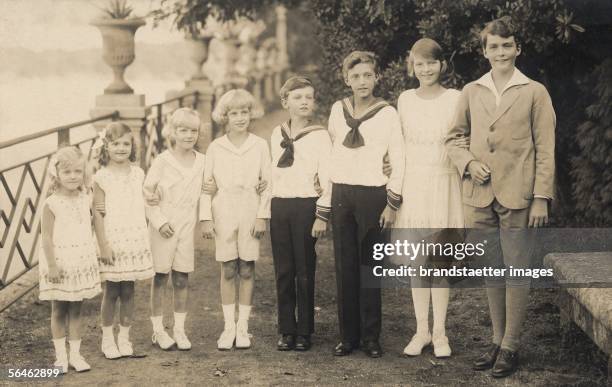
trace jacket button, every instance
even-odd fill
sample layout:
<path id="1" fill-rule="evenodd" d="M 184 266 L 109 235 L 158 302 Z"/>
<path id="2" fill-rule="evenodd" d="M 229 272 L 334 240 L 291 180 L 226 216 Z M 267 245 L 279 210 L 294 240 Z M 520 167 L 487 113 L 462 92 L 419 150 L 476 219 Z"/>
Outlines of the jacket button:
<path id="1" fill-rule="evenodd" d="M 491 148 L 490 151 L 490 153 L 494 153 L 495 149 L 493 148 Z"/>
<path id="2" fill-rule="evenodd" d="M 489 128 L 490 132 L 493 132 L 495 130 L 494 126 L 492 126 Z"/>

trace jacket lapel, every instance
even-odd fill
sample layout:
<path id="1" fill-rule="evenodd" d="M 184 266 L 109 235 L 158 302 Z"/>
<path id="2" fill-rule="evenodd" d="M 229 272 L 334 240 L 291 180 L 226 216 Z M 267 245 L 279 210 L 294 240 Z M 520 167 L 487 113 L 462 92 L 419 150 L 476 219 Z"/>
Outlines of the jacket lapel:
<path id="1" fill-rule="evenodd" d="M 494 117 L 496 110 L 495 97 L 492 92 L 492 91 L 482 85 L 482 89 L 479 94 L 479 98 L 481 103 L 489 117 Z"/>
<path id="2" fill-rule="evenodd" d="M 520 95 L 520 91 L 519 91 L 522 87 L 522 85 L 517 85 L 506 90 L 502 95 L 500 104 L 497 108 L 489 125 L 489 127 L 495 123 L 509 108 L 513 105 Z"/>

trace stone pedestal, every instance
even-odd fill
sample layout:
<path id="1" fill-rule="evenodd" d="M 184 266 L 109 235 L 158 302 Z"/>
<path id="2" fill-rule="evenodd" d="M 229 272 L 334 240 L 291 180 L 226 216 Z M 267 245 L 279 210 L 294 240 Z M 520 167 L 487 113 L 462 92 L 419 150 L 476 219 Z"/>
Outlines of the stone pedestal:
<path id="1" fill-rule="evenodd" d="M 147 111 L 146 113 L 145 96 L 141 94 L 104 94 L 96 96 L 95 106 L 90 112 L 90 117 L 95 117 L 111 113 L 118 110 L 121 118 L 120 122 L 129 126 L 132 131 L 137 151 L 137 163 L 144 168 L 146 149 L 144 124 L 145 126 Z M 112 120 L 99 121 L 93 124 L 97 131 L 102 130 Z"/>

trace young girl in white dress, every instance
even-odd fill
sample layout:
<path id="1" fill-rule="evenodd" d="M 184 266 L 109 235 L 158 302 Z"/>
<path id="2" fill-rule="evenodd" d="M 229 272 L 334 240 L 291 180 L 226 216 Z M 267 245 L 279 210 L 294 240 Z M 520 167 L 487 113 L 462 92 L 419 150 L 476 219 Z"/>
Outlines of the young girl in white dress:
<path id="1" fill-rule="evenodd" d="M 95 146 L 100 146 L 99 164 L 103 167 L 94 174 L 94 197 L 95 209 L 94 218 L 100 251 L 100 278 L 104 281 L 101 311 L 102 330 L 103 334 L 101 348 L 103 353 L 107 359 L 114 359 L 124 356 L 130 356 L 134 353 L 129 337 L 129 333 L 134 311 L 134 281 L 151 278 L 154 274 L 148 236 L 142 188 L 144 177 L 143 169 L 130 163 L 136 159 L 135 146 L 130 128 L 122 123 L 115 122 L 108 125 L 100 134 L 100 138 Z M 113 332 L 115 304 L 120 299 L 119 324 L 119 332 L 116 344 Z M 103 206 L 104 211 L 98 211 Z"/>
<path id="2" fill-rule="evenodd" d="M 55 367 L 60 367 L 62 373 L 67 372 L 69 365 L 78 372 L 90 370 L 90 366 L 80 354 L 81 334 L 81 309 L 83 300 L 95 297 L 101 290 L 96 247 L 91 225 L 91 199 L 85 186 L 86 176 L 86 159 L 80 150 L 75 147 L 62 148 L 51 158 L 47 173 L 51 181 L 50 194 L 44 204 L 42 218 L 42 246 L 39 263 L 39 299 L 44 300 L 51 300 L 51 329 L 56 356 Z M 70 351 L 69 358 L 66 350 L 66 330 L 67 326 Z"/>
<path id="3" fill-rule="evenodd" d="M 248 323 L 253 297 L 255 261 L 259 258 L 259 241 L 266 229 L 266 220 L 270 218 L 270 205 L 271 189 L 269 184 L 259 195 L 257 189 L 260 179 L 269 182 L 271 173 L 269 148 L 265 140 L 248 132 L 252 119 L 262 115 L 256 108 L 254 98 L 247 90 L 235 89 L 229 91 L 221 97 L 212 115 L 214 121 L 226 126 L 227 134 L 213 141 L 208 148 L 204 177 L 205 183 L 214 179 L 218 190 L 214 196 L 203 195 L 201 210 L 201 218 L 206 220 L 203 225 L 204 238 L 215 238 L 216 260 L 221 262 L 221 299 L 225 323 L 224 330 L 217 342 L 217 349 L 222 350 L 231 349 L 235 340 L 236 348 L 249 348 L 251 344 L 248 329 Z M 239 314 L 237 324 L 235 320 L 236 284 L 237 279 L 239 283 Z"/>
<path id="4" fill-rule="evenodd" d="M 419 229 L 463 228 L 463 214 L 458 172 L 449 159 L 444 145 L 444 141 L 451 124 L 460 92 L 456 90 L 444 88 L 440 83 L 440 78 L 447 70 L 447 64 L 443 57 L 443 52 L 438 43 L 431 39 L 423 38 L 414 44 L 407 59 L 407 64 L 409 76 L 418 78 L 419 88 L 404 91 L 399 97 L 398 108 L 405 141 L 406 166 L 402 193 L 406 199 L 400 208 L 395 228 L 412 229 L 403 231 L 419 233 Z M 433 342 L 434 352 L 437 357 L 447 357 L 452 354 L 445 331 L 445 325 L 449 294 L 448 285 L 432 287 L 431 280 L 420 278 L 412 278 L 411 282 L 417 329 L 416 333 L 404 350 L 405 354 L 412 356 L 419 355 L 424 347 Z M 433 337 L 430 332 L 428 322 L 430 297 L 433 305 Z M 427 257 L 418 257 L 411 265 L 425 265 Z"/>

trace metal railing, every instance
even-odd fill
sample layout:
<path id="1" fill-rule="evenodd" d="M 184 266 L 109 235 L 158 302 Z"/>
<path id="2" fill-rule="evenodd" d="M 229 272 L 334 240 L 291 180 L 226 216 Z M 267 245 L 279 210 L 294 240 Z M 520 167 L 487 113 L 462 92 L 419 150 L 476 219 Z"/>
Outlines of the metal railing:
<path id="1" fill-rule="evenodd" d="M 45 130 L 6 141 L 0 142 L 0 152 L 5 156 L 9 150 L 25 158 L 0 169 L 0 289 L 13 281 L 38 264 L 37 253 L 40 237 L 40 226 L 42 214 L 42 204 L 46 196 L 49 184 L 47 172 L 51 156 L 62 146 L 71 145 L 78 146 L 90 160 L 92 146 L 97 136 L 95 129 L 75 140 L 72 132 L 92 124 L 110 120 L 115 121 L 121 119 L 119 111 L 109 114 Z M 142 168 L 147 170 L 155 156 L 166 147 L 162 134 L 162 130 L 172 112 L 177 108 L 185 106 L 197 107 L 199 92 L 193 91 L 146 107 L 146 113 L 139 139 L 139 154 Z M 56 143 L 46 144 L 48 149 L 37 155 L 27 155 L 32 149 L 41 150 L 33 141 L 51 140 L 53 135 L 57 136 Z"/>

